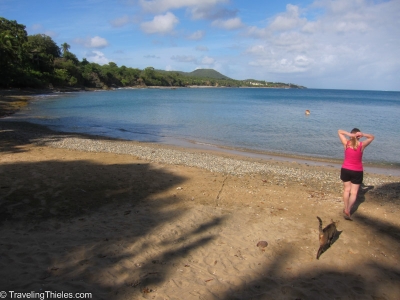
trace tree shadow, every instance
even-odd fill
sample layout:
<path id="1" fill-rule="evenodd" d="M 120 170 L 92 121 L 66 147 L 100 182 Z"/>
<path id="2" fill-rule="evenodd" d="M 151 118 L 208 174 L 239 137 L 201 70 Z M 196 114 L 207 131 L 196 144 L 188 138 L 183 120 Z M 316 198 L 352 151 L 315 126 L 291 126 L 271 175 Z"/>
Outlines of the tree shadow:
<path id="1" fill-rule="evenodd" d="M 25 145 L 35 143 L 41 139 L 50 139 L 56 141 L 68 136 L 69 137 L 84 137 L 89 139 L 93 139 L 96 137 L 92 136 L 66 133 L 64 134 L 53 131 L 41 125 L 26 122 L 10 121 L 4 119 L 0 119 L 0 153 L 6 154 L 7 153 L 21 153 L 27 151 L 21 147 Z"/>
<path id="2" fill-rule="evenodd" d="M 183 183 L 186 179 L 179 176 L 171 175 L 160 170 L 153 170 L 149 164 L 122 164 L 106 165 L 96 164 L 90 161 L 72 161 L 64 162 L 51 160 L 31 163 L 14 163 L 1 166 L 1 173 L 5 175 L 1 181 L 0 224 L 9 221 L 20 221 L 41 222 L 52 218 L 65 219 L 80 217 L 94 212 L 105 205 L 129 203 L 133 208 L 149 196 L 163 191 L 174 185 Z M 166 204 L 175 200 L 165 201 Z"/>
<path id="3" fill-rule="evenodd" d="M 400 205 L 400 182 L 391 182 L 393 183 L 384 184 L 374 189 L 373 190 L 370 194 L 371 194 L 371 201 L 384 205 L 388 203 L 392 203 L 396 205 Z"/>
<path id="4" fill-rule="evenodd" d="M 358 209 L 361 204 L 365 202 L 366 198 L 365 196 L 369 191 L 374 189 L 374 186 L 367 186 L 363 184 L 361 184 L 358 192 L 356 201 L 353 206 L 351 212 L 351 214 L 355 213 Z"/>
<path id="5" fill-rule="evenodd" d="M 212 242 L 217 237 L 210 231 L 223 225 L 225 218 L 216 216 L 171 229 L 163 231 L 166 236 L 156 236 L 156 228 L 174 226 L 177 220 L 186 217 L 188 211 L 175 187 L 185 183 L 187 179 L 146 163 L 111 164 L 101 164 L 88 160 L 67 161 L 53 160 L 41 160 L 37 162 L 19 162 L 0 164 L 0 231 L 5 238 L 0 246 L 0 286 L 8 290 L 33 291 L 43 290 L 93 293 L 93 299 L 108 299 L 136 298 L 147 293 L 170 278 L 182 257 L 190 258 L 192 252 Z M 3 152 L 17 153 L 21 151 L 18 146 L 31 143 L 33 139 L 25 139 L 27 135 L 21 134 L 21 138 L 0 149 Z M 36 134 L 45 139 L 48 130 Z M 9 141 L 16 140 L 13 135 Z M 189 267 L 179 266 L 184 269 Z"/>
<path id="6" fill-rule="evenodd" d="M 374 232 L 374 234 L 381 237 L 385 236 L 392 239 L 395 242 L 400 243 L 400 228 L 397 227 L 390 223 L 367 215 L 362 213 L 358 213 L 355 221 L 363 225 L 370 230 Z"/>
<path id="7" fill-rule="evenodd" d="M 393 287 L 400 279 L 400 272 L 394 267 L 391 268 L 384 264 L 368 262 L 364 265 L 360 265 L 359 269 L 349 272 L 340 271 L 336 268 L 332 268 L 311 266 L 295 274 L 291 273 L 287 267 L 290 262 L 296 260 L 296 255 L 294 250 L 289 245 L 278 253 L 277 258 L 269 266 L 264 269 L 262 276 L 248 281 L 244 284 L 226 292 L 220 299 L 228 300 L 261 299 L 317 299 L 363 299 L 367 295 L 373 299 L 388 299 L 383 291 L 387 290 L 389 280 Z M 363 268 L 367 268 L 377 276 L 365 277 L 361 275 Z M 378 276 L 381 280 L 375 280 Z"/>
<path id="8" fill-rule="evenodd" d="M 372 299 L 391 299 L 389 295 L 394 295 L 399 292 L 400 272 L 397 265 L 388 265 L 385 260 L 370 259 L 365 261 L 352 271 L 342 272 L 337 268 L 321 267 L 311 264 L 309 268 L 302 269 L 300 273 L 292 274 L 288 271 L 287 265 L 291 262 L 296 262 L 296 252 L 289 244 L 277 255 L 277 259 L 265 268 L 262 275 L 237 287 L 233 290 L 227 291 L 221 299 L 229 300 L 236 299 L 334 299 L 363 299 L 367 296 Z M 393 244 L 394 250 L 400 246 L 400 228 L 392 223 L 359 212 L 353 223 L 364 225 L 365 231 L 372 235 Z M 364 195 L 373 189 L 374 197 L 370 200 L 380 204 L 389 200 L 397 206 L 400 193 L 400 183 L 389 183 L 374 189 L 371 185 L 364 187 L 361 191 L 361 204 L 365 201 Z M 333 241 L 337 241 L 342 232 L 338 233 Z M 365 270 L 369 271 L 369 276 L 364 275 Z M 384 258 L 386 253 L 380 253 Z"/>

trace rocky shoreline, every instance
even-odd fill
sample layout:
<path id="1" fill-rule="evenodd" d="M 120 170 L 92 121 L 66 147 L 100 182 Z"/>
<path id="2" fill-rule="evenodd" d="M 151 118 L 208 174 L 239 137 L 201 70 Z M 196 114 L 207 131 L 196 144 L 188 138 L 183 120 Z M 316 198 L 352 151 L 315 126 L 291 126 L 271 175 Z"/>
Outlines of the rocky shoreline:
<path id="1" fill-rule="evenodd" d="M 311 166 L 293 162 L 264 161 L 223 154 L 216 154 L 212 152 L 188 149 L 149 143 L 144 143 L 106 138 L 72 133 L 61 133 L 52 131 L 42 126 L 28 123 L 2 120 L 0 124 L 0 132 L 2 139 L 6 138 L 15 139 L 22 143 L 31 143 L 35 145 L 97 153 L 109 153 L 130 155 L 154 163 L 189 166 L 204 169 L 209 171 L 237 176 L 256 174 L 265 175 L 269 182 L 283 186 L 298 184 L 315 188 L 322 191 L 334 193 L 341 193 L 342 186 L 337 169 L 326 167 Z M 377 187 L 392 183 L 400 182 L 400 178 L 393 176 L 389 176 L 370 173 L 365 173 L 364 178 L 364 185 Z"/>

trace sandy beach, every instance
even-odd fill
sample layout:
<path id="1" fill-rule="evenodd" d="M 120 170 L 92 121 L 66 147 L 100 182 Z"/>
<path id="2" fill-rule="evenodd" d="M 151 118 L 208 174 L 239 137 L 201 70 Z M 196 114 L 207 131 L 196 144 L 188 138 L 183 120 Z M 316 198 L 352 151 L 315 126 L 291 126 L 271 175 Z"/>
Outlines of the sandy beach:
<path id="1" fill-rule="evenodd" d="M 343 219 L 339 169 L 327 166 L 313 166 L 291 161 L 266 161 L 198 150 L 54 132 L 39 126 L 2 120 L 0 125 L 0 291 L 11 292 L 28 293 L 35 292 L 92 293 L 92 299 L 378 299 L 399 299 L 400 291 L 400 177 L 367 173 L 358 197 L 352 222 Z M 331 220 L 338 221 L 338 232 L 331 247 L 316 260 L 318 245 L 318 215 L 326 226 Z M 263 247 L 257 246 L 260 241 L 265 241 Z"/>

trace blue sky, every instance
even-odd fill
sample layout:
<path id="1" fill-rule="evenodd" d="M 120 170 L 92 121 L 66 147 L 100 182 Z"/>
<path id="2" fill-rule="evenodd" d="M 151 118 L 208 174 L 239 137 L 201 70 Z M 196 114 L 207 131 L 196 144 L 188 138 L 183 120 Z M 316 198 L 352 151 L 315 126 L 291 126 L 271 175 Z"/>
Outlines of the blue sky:
<path id="1" fill-rule="evenodd" d="M 70 51 L 80 59 L 84 58 L 100 64 L 114 62 L 118 65 L 142 69 L 151 66 L 157 69 L 185 71 L 189 72 L 199 68 L 212 68 L 234 79 L 253 79 L 299 84 L 311 88 L 390 90 L 400 91 L 400 0 L 295 0 L 291 1 L 265 0 L 59 0 L 0 0 L 0 16 L 25 25 L 28 34 L 48 34 L 59 45 L 65 42 L 71 46 Z"/>

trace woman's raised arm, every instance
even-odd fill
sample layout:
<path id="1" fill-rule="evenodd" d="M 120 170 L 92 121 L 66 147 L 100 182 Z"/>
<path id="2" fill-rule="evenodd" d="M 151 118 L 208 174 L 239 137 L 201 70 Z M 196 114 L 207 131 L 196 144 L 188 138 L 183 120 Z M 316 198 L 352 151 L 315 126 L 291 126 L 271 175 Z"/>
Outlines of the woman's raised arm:
<path id="1" fill-rule="evenodd" d="M 364 140 L 362 145 L 364 150 L 374 139 L 374 135 L 366 133 L 364 133 L 360 132 L 361 136 L 361 137 L 365 137 L 367 139 L 365 140 Z"/>
<path id="2" fill-rule="evenodd" d="M 338 132 L 339 137 L 344 147 L 346 147 L 348 141 L 346 137 L 346 136 L 351 137 L 355 137 L 355 134 L 350 133 L 346 131 L 339 129 Z"/>

